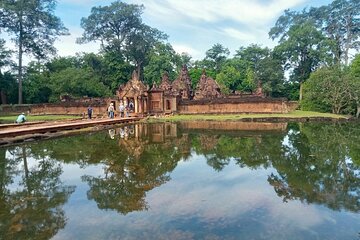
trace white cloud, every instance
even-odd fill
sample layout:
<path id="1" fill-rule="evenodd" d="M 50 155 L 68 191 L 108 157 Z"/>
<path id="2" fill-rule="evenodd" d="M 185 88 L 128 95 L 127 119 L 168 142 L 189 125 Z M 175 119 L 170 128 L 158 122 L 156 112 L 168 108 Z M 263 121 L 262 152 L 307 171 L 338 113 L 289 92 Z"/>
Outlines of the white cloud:
<path id="1" fill-rule="evenodd" d="M 83 52 L 92 52 L 96 53 L 98 52 L 100 48 L 100 44 L 95 42 L 91 42 L 86 44 L 77 44 L 76 41 L 77 38 L 80 37 L 83 31 L 81 28 L 80 28 L 73 27 L 68 30 L 72 34 L 68 36 L 64 36 L 60 37 L 58 41 L 56 41 L 55 46 L 58 50 L 58 55 L 61 56 L 73 56 L 76 54 L 74 53 Z"/>
<path id="2" fill-rule="evenodd" d="M 165 0 L 161 1 L 155 0 L 150 0 L 145 2 L 144 4 L 146 8 L 145 12 L 155 18 L 159 18 L 171 22 L 180 18 L 197 21 L 215 22 L 220 21 L 225 19 L 235 21 L 239 23 L 262 25 L 268 21 L 277 17 L 283 10 L 297 6 L 309 0 L 270 0 L 266 3 L 261 2 L 258 0 L 251 1 L 245 0 L 225 0 L 221 1 L 217 0 L 184 0 L 180 1 L 176 0 Z M 144 1 L 137 0 L 133 0 L 134 3 L 140 4 Z"/>
<path id="3" fill-rule="evenodd" d="M 243 32 L 233 28 L 226 28 L 222 30 L 222 33 L 227 35 L 231 37 L 236 39 L 241 40 L 247 41 L 256 40 L 256 36 L 251 32 Z"/>
<path id="4" fill-rule="evenodd" d="M 191 47 L 186 45 L 176 44 L 172 44 L 173 47 L 176 52 L 180 54 L 183 53 L 187 53 L 194 57 L 196 57 L 200 55 L 201 54 L 200 51 L 197 50 Z"/>

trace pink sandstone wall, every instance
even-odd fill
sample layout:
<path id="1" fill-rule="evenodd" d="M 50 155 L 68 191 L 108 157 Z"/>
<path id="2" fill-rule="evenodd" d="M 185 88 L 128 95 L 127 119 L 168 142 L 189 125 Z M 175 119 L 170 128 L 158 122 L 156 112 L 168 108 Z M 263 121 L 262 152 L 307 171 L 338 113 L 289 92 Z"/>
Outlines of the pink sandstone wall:
<path id="1" fill-rule="evenodd" d="M 30 114 L 35 115 L 54 115 L 58 114 L 65 115 L 80 115 L 84 114 L 87 115 L 87 106 L 68 106 L 52 104 L 43 104 L 39 105 L 33 105 L 30 110 Z M 92 106 L 93 112 L 93 116 L 102 116 L 107 114 L 107 105 L 103 105 L 105 106 Z"/>
<path id="2" fill-rule="evenodd" d="M 256 99 L 252 100 L 250 99 L 247 101 L 228 101 L 202 102 L 195 101 L 191 102 L 187 102 L 183 104 L 180 103 L 178 107 L 178 113 L 183 114 L 209 114 L 242 113 L 287 113 L 291 111 L 296 109 L 297 105 L 293 102 L 289 102 L 285 100 L 275 100 L 263 99 L 263 101 Z"/>
<path id="3" fill-rule="evenodd" d="M 172 109 L 181 114 L 210 114 L 241 113 L 286 113 L 296 109 L 299 103 L 295 102 L 290 102 L 282 99 L 252 98 L 246 99 L 240 98 L 242 99 L 224 99 L 202 100 L 195 100 L 181 101 L 177 104 L 177 110 L 175 106 L 176 105 L 175 98 L 172 104 Z M 55 104 L 45 104 L 23 105 L 1 105 L 1 114 L 6 114 L 22 112 L 27 112 L 34 115 L 51 114 L 86 115 L 88 106 L 91 105 L 93 109 L 93 116 L 103 117 L 107 116 L 107 108 L 109 104 L 114 99 L 104 99 L 106 100 L 95 102 L 63 102 Z M 116 111 L 118 111 L 119 102 L 115 101 Z"/>

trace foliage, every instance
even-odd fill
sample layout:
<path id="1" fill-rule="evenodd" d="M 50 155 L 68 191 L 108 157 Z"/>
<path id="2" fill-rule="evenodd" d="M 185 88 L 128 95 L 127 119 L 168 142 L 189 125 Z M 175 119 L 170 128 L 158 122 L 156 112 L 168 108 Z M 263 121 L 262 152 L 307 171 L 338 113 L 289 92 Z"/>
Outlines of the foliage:
<path id="1" fill-rule="evenodd" d="M 221 44 L 218 43 L 214 45 L 208 50 L 206 52 L 205 60 L 207 60 L 208 68 L 212 69 L 216 71 L 216 73 L 219 73 L 221 70 L 223 64 L 230 53 L 229 49 L 221 45 Z"/>
<path id="2" fill-rule="evenodd" d="M 53 46 L 54 42 L 58 36 L 68 34 L 67 30 L 63 25 L 60 19 L 54 15 L 54 11 L 56 4 L 56 0 L 20 1 L 4 0 L 1 3 L 2 13 L 0 26 L 13 37 L 12 39 L 15 43 L 17 47 L 18 63 L 18 73 L 19 91 L 18 102 L 21 104 L 23 100 L 22 80 L 23 74 L 22 58 L 24 53 L 28 53 L 34 55 L 38 60 L 43 59 L 47 56 L 56 52 L 56 50 Z"/>
<path id="3" fill-rule="evenodd" d="M 142 76 L 142 70 L 147 63 L 148 59 L 148 55 L 157 42 L 167 39 L 167 35 L 156 29 L 142 23 L 141 15 L 144 8 L 142 5 L 129 4 L 119 1 L 114 1 L 110 6 L 98 7 L 93 7 L 90 16 L 81 20 L 81 25 L 84 30 L 82 37 L 77 39 L 77 43 L 86 43 L 92 41 L 100 41 L 104 52 L 110 52 L 123 55 L 127 61 L 134 64 L 139 75 Z"/>
<path id="4" fill-rule="evenodd" d="M 109 88 L 99 81 L 99 78 L 90 72 L 83 69 L 69 68 L 52 74 L 50 78 L 51 83 L 50 84 L 52 91 L 50 98 L 50 101 L 54 102 L 59 101 L 59 96 L 62 94 L 68 94 L 75 97 L 82 97 L 86 96 L 91 97 L 102 97 L 111 95 Z"/>
<path id="5" fill-rule="evenodd" d="M 176 53 L 172 46 L 168 42 L 167 44 L 161 43 L 157 43 L 151 51 L 149 55 L 149 61 L 144 70 L 144 81 L 151 86 L 153 82 L 159 84 L 162 76 L 164 72 L 168 73 L 171 80 L 175 79 L 177 73 L 176 71 L 181 62 L 180 56 Z"/>
<path id="6" fill-rule="evenodd" d="M 353 91 L 355 90 L 354 86 L 354 82 L 358 81 L 351 74 L 347 68 L 344 69 L 339 66 L 335 66 L 333 67 L 325 67 L 318 70 L 312 74 L 307 82 L 304 87 L 305 94 L 304 96 L 304 100 L 302 103 L 303 108 L 309 110 L 326 110 L 330 108 L 332 112 L 337 114 L 342 113 L 346 113 L 348 114 L 353 112 L 353 109 L 351 107 L 354 99 L 352 95 Z"/>
<path id="7" fill-rule="evenodd" d="M 310 75 L 319 65 L 323 63 L 328 49 L 326 43 L 325 38 L 320 31 L 317 30 L 313 22 L 308 21 L 298 25 L 291 26 L 286 34 L 286 37 L 283 37 L 279 45 L 275 47 L 274 51 L 276 56 L 277 56 L 282 60 L 286 70 L 291 70 L 291 80 L 299 83 L 303 83 L 308 79 Z"/>
<path id="8" fill-rule="evenodd" d="M 198 83 L 200 79 L 204 69 L 196 66 L 197 67 L 192 67 L 189 71 L 189 75 L 192 81 L 192 88 L 194 89 L 196 88 Z M 216 75 L 215 71 L 210 69 L 206 69 L 206 74 L 207 76 L 212 78 L 215 79 Z"/>
<path id="9" fill-rule="evenodd" d="M 15 103 L 15 100 L 11 98 L 11 95 L 13 95 L 16 83 L 14 78 L 11 74 L 7 69 L 11 68 L 13 64 L 11 57 L 13 52 L 5 47 L 5 41 L 2 39 L 0 39 L 0 103 L 3 104 L 7 104 L 10 99 L 10 103 Z"/>
<path id="10" fill-rule="evenodd" d="M 349 62 L 349 55 L 351 50 L 359 50 L 360 46 L 360 39 L 359 41 L 360 33 L 360 23 L 359 19 L 360 13 L 360 2 L 357 0 L 333 0 L 329 5 L 318 8 L 315 10 L 313 10 L 313 18 L 317 18 L 321 17 L 321 24 L 322 30 L 325 34 L 333 43 L 332 51 L 336 65 L 337 64 L 343 63 L 347 66 Z"/>
<path id="11" fill-rule="evenodd" d="M 241 83 L 241 75 L 239 71 L 237 71 L 235 67 L 230 65 L 226 65 L 218 75 L 217 73 L 216 79 L 221 88 L 221 92 L 227 94 L 229 94 L 231 90 L 240 90 L 239 87 Z"/>

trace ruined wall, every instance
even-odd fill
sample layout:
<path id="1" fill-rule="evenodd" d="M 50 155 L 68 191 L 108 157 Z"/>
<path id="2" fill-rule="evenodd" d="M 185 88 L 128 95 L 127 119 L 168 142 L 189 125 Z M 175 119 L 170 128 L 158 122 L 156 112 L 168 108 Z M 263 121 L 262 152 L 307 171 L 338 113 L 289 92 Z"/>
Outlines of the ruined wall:
<path id="1" fill-rule="evenodd" d="M 293 102 L 289 102 L 284 99 L 255 98 L 248 98 L 228 99 L 224 98 L 222 99 L 204 100 L 180 101 L 178 107 L 178 113 L 183 114 L 209 114 L 242 113 L 287 113 L 291 111 L 296 109 L 297 105 Z"/>
<path id="2" fill-rule="evenodd" d="M 15 115 L 19 114 L 23 112 L 26 113 L 30 111 L 32 105 L 28 104 L 17 105 L 7 104 L 5 105 L 0 105 L 0 116 L 3 115 Z"/>
<path id="3" fill-rule="evenodd" d="M 42 114 L 49 115 L 80 115 L 84 114 L 87 115 L 87 110 L 88 106 L 86 105 L 81 105 L 73 104 L 69 105 L 59 104 L 38 104 L 36 105 L 32 105 L 30 110 L 29 113 L 33 115 L 44 115 Z M 103 105 L 101 106 L 92 106 L 93 112 L 93 116 L 100 116 L 107 115 L 107 105 Z"/>

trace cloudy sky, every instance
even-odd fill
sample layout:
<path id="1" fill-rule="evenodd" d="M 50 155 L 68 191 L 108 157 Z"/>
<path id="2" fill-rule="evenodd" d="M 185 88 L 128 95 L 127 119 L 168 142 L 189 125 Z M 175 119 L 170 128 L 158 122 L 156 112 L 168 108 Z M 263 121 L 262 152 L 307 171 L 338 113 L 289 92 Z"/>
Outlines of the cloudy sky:
<path id="1" fill-rule="evenodd" d="M 325 5 L 329 4 L 332 0 L 141 0 L 126 0 L 127 3 L 142 4 L 145 6 L 143 17 L 145 23 L 162 31 L 169 35 L 169 41 L 177 52 L 187 52 L 195 59 L 200 59 L 204 57 L 206 51 L 218 42 L 228 48 L 233 53 L 242 46 L 247 46 L 252 43 L 256 43 L 264 46 L 273 47 L 276 43 L 269 39 L 268 32 L 285 9 L 300 10 L 307 7 Z M 108 5 L 115 0 L 58 0 L 56 15 L 60 17 L 72 35 L 63 37 L 56 43 L 59 55 L 64 56 L 74 55 L 77 52 L 97 52 L 99 47 L 96 43 L 81 45 L 75 44 L 75 39 L 81 35 L 83 31 L 80 26 L 80 18 L 89 16 L 92 7 Z"/>

